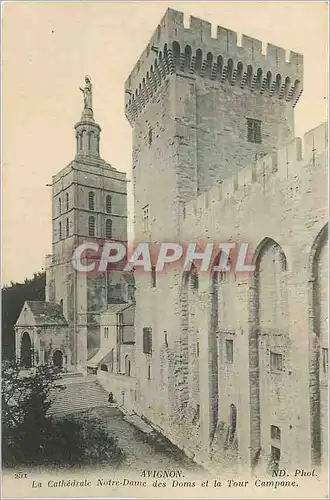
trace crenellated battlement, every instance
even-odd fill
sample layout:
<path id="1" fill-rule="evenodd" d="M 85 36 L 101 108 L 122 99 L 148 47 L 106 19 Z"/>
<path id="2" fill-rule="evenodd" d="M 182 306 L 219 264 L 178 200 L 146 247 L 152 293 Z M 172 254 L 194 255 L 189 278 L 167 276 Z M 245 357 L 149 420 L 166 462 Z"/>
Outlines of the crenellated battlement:
<path id="1" fill-rule="evenodd" d="M 168 75 L 176 73 L 185 73 L 193 77 L 209 78 L 220 83 L 240 87 L 288 101 L 295 106 L 302 92 L 303 86 L 303 55 L 290 51 L 288 61 L 286 57 L 286 49 L 267 43 L 266 48 L 266 54 L 262 52 L 263 45 L 262 41 L 242 34 L 241 45 L 238 45 L 238 36 L 236 32 L 217 25 L 217 38 L 212 37 L 211 23 L 195 17 L 191 16 L 188 29 L 184 25 L 184 13 L 168 8 L 145 50 L 137 62 L 125 84 L 126 106 L 126 116 L 132 125 L 137 117 Z"/>
<path id="2" fill-rule="evenodd" d="M 267 183 L 271 179 L 299 178 L 302 172 L 302 168 L 310 164 L 312 168 L 316 168 L 316 156 L 327 151 L 328 145 L 327 123 L 324 123 L 319 126 L 311 130 L 304 135 L 304 140 L 298 138 L 272 154 L 263 156 L 262 158 L 257 159 L 254 165 L 246 167 L 233 176 L 229 177 L 218 182 L 209 190 L 202 193 L 195 199 L 185 204 L 183 211 L 185 219 L 192 217 L 195 218 L 198 213 L 202 214 L 209 210 L 212 203 L 217 203 L 217 211 L 219 206 L 227 204 L 231 198 L 241 199 L 252 194 L 255 186 L 262 184 L 265 188 Z"/>

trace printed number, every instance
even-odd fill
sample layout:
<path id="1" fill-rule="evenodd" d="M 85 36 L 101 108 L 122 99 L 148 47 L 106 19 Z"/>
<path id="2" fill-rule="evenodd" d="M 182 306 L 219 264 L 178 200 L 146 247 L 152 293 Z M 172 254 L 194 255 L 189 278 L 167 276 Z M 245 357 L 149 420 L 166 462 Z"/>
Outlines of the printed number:
<path id="1" fill-rule="evenodd" d="M 18 472 L 17 474 L 16 472 L 14 476 L 16 480 L 17 479 L 27 478 L 27 473 Z"/>

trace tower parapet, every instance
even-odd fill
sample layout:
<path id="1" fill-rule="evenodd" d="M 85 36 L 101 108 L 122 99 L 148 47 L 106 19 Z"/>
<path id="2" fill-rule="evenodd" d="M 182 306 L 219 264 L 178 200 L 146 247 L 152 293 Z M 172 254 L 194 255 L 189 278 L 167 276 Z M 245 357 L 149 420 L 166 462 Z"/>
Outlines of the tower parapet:
<path id="1" fill-rule="evenodd" d="M 245 35 L 242 36 L 241 47 L 237 43 L 237 32 L 217 25 L 217 37 L 213 38 L 211 34 L 211 23 L 201 19 L 191 16 L 189 28 L 184 28 L 183 13 L 172 9 L 168 9 L 146 48 L 134 67 L 125 84 L 126 106 L 126 116 L 132 125 L 135 120 L 167 75 L 177 73 L 184 73 L 192 77 L 197 76 L 210 79 L 223 84 L 227 84 L 288 101 L 295 106 L 303 90 L 303 55 L 290 51 L 288 61 L 286 57 L 286 50 L 268 43 L 265 55 L 262 51 L 262 41 Z"/>
<path id="2" fill-rule="evenodd" d="M 304 136 L 303 141 L 299 136 L 277 151 L 273 153 L 257 159 L 253 165 L 250 165 L 241 170 L 234 175 L 219 181 L 208 190 L 200 194 L 197 198 L 190 201 L 182 209 L 186 219 L 204 215 L 215 202 L 216 206 L 217 214 L 220 207 L 229 203 L 231 198 L 242 199 L 259 190 L 255 187 L 261 185 L 265 188 L 268 183 L 273 179 L 280 181 L 283 179 L 293 179 L 297 186 L 300 178 L 308 173 L 312 170 L 314 172 L 318 169 L 324 169 L 324 163 L 320 163 L 316 161 L 316 155 L 320 155 L 325 154 L 328 150 L 328 123 L 322 123 L 321 125 L 307 132 Z"/>

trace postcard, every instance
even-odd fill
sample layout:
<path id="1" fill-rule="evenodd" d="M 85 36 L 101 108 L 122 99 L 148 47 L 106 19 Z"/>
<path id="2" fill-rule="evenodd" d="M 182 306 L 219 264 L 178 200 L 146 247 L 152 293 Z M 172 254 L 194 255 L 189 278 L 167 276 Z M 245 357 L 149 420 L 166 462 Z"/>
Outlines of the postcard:
<path id="1" fill-rule="evenodd" d="M 328 4 L 324 2 L 145 2 L 7 2 L 2 3 L 3 246 L 2 275 L 2 491 L 3 499 L 62 498 L 246 498 L 328 498 L 328 126 L 327 122 L 328 74 Z"/>

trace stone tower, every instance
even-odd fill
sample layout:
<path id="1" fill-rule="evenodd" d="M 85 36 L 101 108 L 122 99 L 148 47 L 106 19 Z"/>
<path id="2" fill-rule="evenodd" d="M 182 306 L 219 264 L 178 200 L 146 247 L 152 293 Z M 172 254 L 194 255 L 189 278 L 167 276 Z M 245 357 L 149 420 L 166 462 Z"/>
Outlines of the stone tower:
<path id="1" fill-rule="evenodd" d="M 72 162 L 52 178 L 52 255 L 47 256 L 46 269 L 46 301 L 54 302 L 62 306 L 64 315 L 68 322 L 71 348 L 71 357 L 73 369 L 84 370 L 87 359 L 98 350 L 100 343 L 100 314 L 106 310 L 108 303 L 124 300 L 127 289 L 120 273 L 113 271 L 106 274 L 76 272 L 72 264 L 72 255 L 77 246 L 85 241 L 97 241 L 101 246 L 105 239 L 127 243 L 127 199 L 126 174 L 119 171 L 103 160 L 100 155 L 100 127 L 95 121 L 92 106 L 91 80 L 86 76 L 86 88 L 81 89 L 84 93 L 84 106 L 80 121 L 75 125 L 76 137 L 76 155 Z"/>
<path id="2" fill-rule="evenodd" d="M 264 155 L 275 153 L 278 146 L 294 139 L 294 108 L 303 89 L 303 56 L 291 51 L 288 60 L 284 49 L 268 44 L 264 54 L 261 41 L 243 35 L 240 47 L 237 43 L 237 33 L 218 26 L 216 39 L 211 36 L 211 23 L 191 16 L 189 28 L 184 27 L 183 14 L 169 8 L 125 84 L 126 115 L 133 129 L 133 166 L 135 213 L 135 235 L 138 241 L 149 241 L 153 243 L 181 241 L 185 204 L 224 179 L 235 175 L 245 167 Z M 187 375 L 182 361 L 186 355 L 186 341 L 182 336 L 182 303 L 180 297 L 183 273 L 175 269 L 157 276 L 136 275 L 136 329 L 137 363 L 140 367 L 141 410 L 165 429 L 178 417 L 188 398 L 186 383 Z M 143 337 L 148 334 L 151 339 L 152 350 Z"/>

